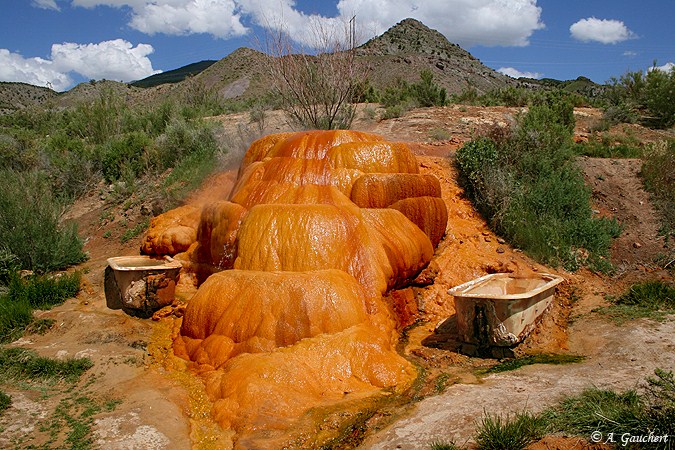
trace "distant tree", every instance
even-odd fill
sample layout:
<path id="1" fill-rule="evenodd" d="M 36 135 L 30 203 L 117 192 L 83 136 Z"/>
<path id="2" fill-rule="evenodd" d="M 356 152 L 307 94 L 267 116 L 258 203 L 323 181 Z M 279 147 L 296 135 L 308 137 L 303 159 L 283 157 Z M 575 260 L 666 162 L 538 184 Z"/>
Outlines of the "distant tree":
<path id="1" fill-rule="evenodd" d="M 421 81 L 413 86 L 414 95 L 418 103 L 423 107 L 438 106 L 442 106 L 446 104 L 447 98 L 446 90 L 440 87 L 433 82 L 433 74 L 430 70 L 426 69 L 421 71 L 420 75 Z"/>

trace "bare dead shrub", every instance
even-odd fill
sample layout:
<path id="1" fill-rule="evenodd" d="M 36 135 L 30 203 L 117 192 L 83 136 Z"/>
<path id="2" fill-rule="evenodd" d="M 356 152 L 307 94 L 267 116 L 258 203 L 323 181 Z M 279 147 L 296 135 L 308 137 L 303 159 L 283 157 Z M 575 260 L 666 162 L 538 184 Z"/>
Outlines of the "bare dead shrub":
<path id="1" fill-rule="evenodd" d="M 355 115 L 356 109 L 353 103 L 360 95 L 368 74 L 368 66 L 356 63 L 354 20 L 349 23 L 330 27 L 317 21 L 306 31 L 310 34 L 311 52 L 306 47 L 295 48 L 291 39 L 281 25 L 267 27 L 266 53 L 270 55 L 269 67 L 274 83 L 274 90 L 281 100 L 282 107 L 294 123 L 304 128 L 325 129 L 346 129 L 350 127 Z"/>

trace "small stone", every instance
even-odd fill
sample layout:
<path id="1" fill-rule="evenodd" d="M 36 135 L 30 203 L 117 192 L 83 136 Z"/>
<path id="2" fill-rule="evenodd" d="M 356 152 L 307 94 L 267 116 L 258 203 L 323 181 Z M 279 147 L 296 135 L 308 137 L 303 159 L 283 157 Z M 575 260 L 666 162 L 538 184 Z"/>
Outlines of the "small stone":
<path id="1" fill-rule="evenodd" d="M 500 254 L 505 252 L 505 249 L 502 247 L 498 247 L 496 250 L 497 253 L 501 253 Z"/>
<path id="2" fill-rule="evenodd" d="M 638 249 L 642 247 L 642 246 L 643 245 L 638 242 L 634 242 L 633 245 L 634 248 Z"/>
<path id="3" fill-rule="evenodd" d="M 498 238 L 497 241 L 500 244 L 506 244 L 506 241 L 502 238 Z"/>
<path id="4" fill-rule="evenodd" d="M 481 233 L 483 234 L 481 235 L 485 236 L 489 236 L 489 232 L 485 231 Z"/>
<path id="5" fill-rule="evenodd" d="M 485 237 L 484 240 L 486 242 L 491 242 L 491 239 L 489 237 Z"/>

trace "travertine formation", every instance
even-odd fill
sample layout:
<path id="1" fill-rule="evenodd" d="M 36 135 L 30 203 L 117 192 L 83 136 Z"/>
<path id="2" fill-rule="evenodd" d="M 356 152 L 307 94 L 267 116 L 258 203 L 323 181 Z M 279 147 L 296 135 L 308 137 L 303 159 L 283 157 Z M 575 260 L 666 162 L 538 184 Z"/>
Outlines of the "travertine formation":
<path id="1" fill-rule="evenodd" d="M 382 297 L 388 290 L 406 285 L 431 261 L 433 250 L 446 231 L 447 213 L 436 178 L 419 174 L 418 163 L 406 144 L 386 142 L 381 136 L 351 131 L 313 131 L 270 135 L 253 143 L 242 161 L 238 179 L 228 201 L 219 201 L 196 212 L 187 206 L 154 219 L 142 249 L 147 254 L 172 254 L 203 283 L 189 303 L 173 345 L 176 354 L 193 362 L 193 368 L 203 376 L 217 422 L 240 433 L 287 428 L 307 409 L 369 395 L 385 387 L 405 388 L 415 376 L 414 368 L 393 349 L 397 339 L 393 310 Z"/>

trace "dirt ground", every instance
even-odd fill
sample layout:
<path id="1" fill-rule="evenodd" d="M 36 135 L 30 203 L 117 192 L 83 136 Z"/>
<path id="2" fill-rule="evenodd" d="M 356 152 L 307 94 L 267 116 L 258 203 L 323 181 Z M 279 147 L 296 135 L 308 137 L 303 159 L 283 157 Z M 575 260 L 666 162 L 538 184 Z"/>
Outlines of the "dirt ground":
<path id="1" fill-rule="evenodd" d="M 462 143 L 492 124 L 512 124 L 520 108 L 456 106 L 413 110 L 400 118 L 378 122 L 369 118 L 368 106 L 362 105 L 354 128 L 409 142 L 418 156 L 422 172 L 438 176 L 449 212 L 448 230 L 431 263 L 437 273 L 433 285 L 412 288 L 422 316 L 419 325 L 407 331 L 402 353 L 427 368 L 427 384 L 435 386 L 444 379 L 445 389 L 428 389 L 415 399 L 367 423 L 361 449 L 428 448 L 431 441 L 451 440 L 461 445 L 469 443 L 476 422 L 485 411 L 505 414 L 528 409 L 536 412 L 555 402 L 559 397 L 592 386 L 622 389 L 636 387 L 657 367 L 675 370 L 674 319 L 661 323 L 645 320 L 633 321 L 619 327 L 593 310 L 608 303 L 604 296 L 618 294 L 631 283 L 642 279 L 672 278 L 672 274 L 659 268 L 663 255 L 673 254 L 658 235 L 658 218 L 638 177 L 640 160 L 580 158 L 579 163 L 592 190 L 595 214 L 617 218 L 625 228 L 612 247 L 611 258 L 617 272 L 611 276 L 594 274 L 584 269 L 574 274 L 541 266 L 494 235 L 463 195 L 450 159 Z M 208 416 L 210 407 L 198 378 L 190 377 L 170 351 L 171 318 L 159 321 L 135 318 L 107 308 L 103 291 L 103 273 L 107 257 L 138 254 L 141 236 L 122 243 L 121 233 L 153 214 L 153 204 L 131 198 L 126 209 L 112 207 L 105 200 L 105 185 L 71 208 L 67 216 L 78 223 L 90 259 L 79 268 L 84 271 L 84 288 L 77 298 L 37 315 L 57 320 L 48 334 L 26 336 L 10 345 L 33 349 L 42 355 L 57 358 L 88 356 L 95 363 L 77 388 L 95 398 L 122 400 L 113 411 L 95 415 L 94 440 L 96 447 L 115 449 L 229 448 L 232 435 L 219 429 Z M 460 355 L 451 337 L 434 332 L 455 310 L 447 289 L 487 273 L 504 272 L 526 273 L 531 271 L 557 273 L 566 280 L 550 313 L 519 351 L 566 353 L 587 356 L 583 362 L 561 366 L 533 365 L 508 373 L 478 377 L 474 369 L 496 362 Z M 48 439 L 39 424 L 48 419 L 65 394 L 44 392 L 18 387 L 6 390 L 14 403 L 0 418 L 0 448 L 38 446 Z M 214 176 L 188 201 L 200 203 L 226 197 L 236 176 L 238 152 L 233 152 L 226 170 Z M 241 147 L 258 134 L 245 114 L 218 117 L 231 142 L 238 141 Z M 592 109 L 576 110 L 578 140 L 589 139 L 591 126 L 600 119 L 600 111 Z M 550 437 L 533 448 L 596 448 L 576 438 Z M 659 140 L 668 134 L 632 126 L 610 130 L 618 136 L 627 133 L 641 141 Z M 264 133 L 288 129 L 280 113 L 272 112 L 266 117 Z"/>

